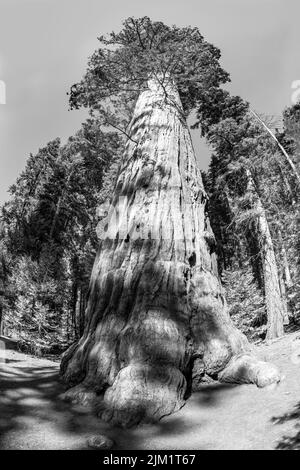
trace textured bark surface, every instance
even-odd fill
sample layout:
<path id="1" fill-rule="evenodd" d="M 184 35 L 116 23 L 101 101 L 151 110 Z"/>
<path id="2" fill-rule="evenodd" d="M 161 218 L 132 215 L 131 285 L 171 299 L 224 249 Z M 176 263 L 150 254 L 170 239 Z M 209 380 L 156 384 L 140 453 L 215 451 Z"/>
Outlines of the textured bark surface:
<path id="1" fill-rule="evenodd" d="M 191 390 L 196 388 L 205 375 L 215 377 L 222 371 L 224 380 L 241 382 L 243 378 L 237 377 L 245 367 L 252 368 L 245 381 L 257 382 L 261 363 L 248 355 L 249 345 L 245 337 L 234 326 L 229 317 L 217 271 L 214 240 L 206 214 L 207 200 L 178 93 L 171 84 L 161 86 L 150 80 L 148 89 L 141 94 L 137 102 L 131 126 L 131 138 L 128 142 L 113 198 L 111 215 L 104 229 L 103 236 L 92 274 L 84 334 L 78 343 L 65 354 L 61 368 L 64 380 L 72 389 L 66 393 L 66 398 L 86 402 L 102 397 L 98 410 L 102 418 L 126 426 L 156 420 L 179 409 L 183 405 Z M 276 369 L 263 363 L 264 370 L 268 368 L 267 383 L 279 381 L 279 375 Z M 226 366 L 231 366 L 238 357 L 238 367 L 226 374 Z"/>
<path id="2" fill-rule="evenodd" d="M 255 187 L 250 171 L 248 169 L 247 174 L 248 181 L 247 190 L 252 193 L 255 204 L 255 208 L 257 212 L 257 217 L 254 230 L 254 235 L 257 239 L 257 244 L 260 250 L 260 255 L 263 268 L 263 274 L 264 292 L 267 314 L 267 339 L 273 339 L 282 336 L 284 333 L 284 329 L 283 325 L 287 321 L 281 296 L 280 285 L 274 248 L 265 211 Z"/>

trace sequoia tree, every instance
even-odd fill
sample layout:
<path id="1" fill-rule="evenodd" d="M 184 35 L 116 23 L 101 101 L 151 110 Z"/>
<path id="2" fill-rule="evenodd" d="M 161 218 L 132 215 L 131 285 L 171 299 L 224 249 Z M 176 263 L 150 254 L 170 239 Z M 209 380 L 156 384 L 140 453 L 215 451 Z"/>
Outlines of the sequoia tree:
<path id="1" fill-rule="evenodd" d="M 250 170 L 246 169 L 246 175 L 247 181 L 246 194 L 249 201 L 251 201 L 252 210 L 256 211 L 256 216 L 252 218 L 250 227 L 252 231 L 252 235 L 255 239 L 257 243 L 263 271 L 264 289 L 267 317 L 267 339 L 273 339 L 282 336 L 284 332 L 284 324 L 288 323 L 288 317 L 285 311 L 282 297 L 274 248 L 265 211 L 258 193 L 257 192 Z"/>
<path id="2" fill-rule="evenodd" d="M 273 213 L 278 211 L 279 196 L 270 205 L 270 193 L 277 194 L 278 190 L 271 190 L 274 179 L 274 167 L 278 168 L 282 156 L 277 150 L 276 143 L 244 107 L 238 106 L 233 101 L 233 106 L 236 111 L 229 116 L 224 103 L 222 112 L 218 122 L 210 125 L 206 135 L 213 148 L 213 154 L 208 175 L 210 197 L 210 210 L 214 228 L 216 216 L 219 227 L 225 225 L 228 235 L 228 228 L 235 233 L 235 238 L 245 239 L 254 273 L 265 299 L 265 306 L 267 321 L 267 339 L 273 339 L 280 336 L 284 333 L 284 325 L 289 321 L 284 302 L 284 290 L 280 285 L 279 270 L 277 264 L 273 239 L 275 235 L 270 226 L 270 221 L 274 220 L 270 206 Z M 227 201 L 231 213 L 228 215 L 224 209 L 224 201 Z M 220 233 L 216 231 L 216 236 L 220 244 Z M 235 255 L 230 244 L 231 256 Z M 269 208 L 267 212 L 265 205 Z"/>
<path id="3" fill-rule="evenodd" d="M 204 95 L 209 83 L 216 86 L 227 78 L 218 63 L 219 51 L 204 41 L 197 29 L 169 27 L 145 18 L 141 20 L 128 19 L 121 34 L 112 36 L 116 50 L 102 50 L 92 57 L 86 78 L 73 91 L 71 98 L 81 104 L 90 105 L 116 127 L 117 113 L 113 118 L 106 106 L 108 97 L 140 83 L 131 122 L 123 131 L 127 138 L 122 164 L 113 193 L 110 209 L 100 234 L 101 239 L 91 278 L 84 333 L 81 339 L 66 352 L 61 365 L 62 378 L 71 388 L 65 395 L 70 399 L 83 402 L 91 401 L 97 404 L 101 418 L 126 426 L 157 420 L 179 409 L 206 376 L 224 381 L 254 383 L 261 387 L 280 380 L 279 373 L 274 366 L 258 360 L 252 355 L 248 341 L 234 326 L 228 314 L 222 287 L 218 276 L 214 237 L 211 231 L 206 208 L 207 200 L 185 116 Z M 112 78 L 113 69 L 107 65 L 122 67 L 126 60 L 128 68 Z"/>

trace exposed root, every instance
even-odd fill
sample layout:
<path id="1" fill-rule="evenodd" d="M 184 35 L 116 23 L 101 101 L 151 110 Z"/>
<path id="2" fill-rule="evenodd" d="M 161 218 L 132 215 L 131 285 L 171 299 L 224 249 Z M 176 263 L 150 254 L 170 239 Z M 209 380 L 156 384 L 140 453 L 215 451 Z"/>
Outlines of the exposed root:
<path id="1" fill-rule="evenodd" d="M 257 385 L 259 387 L 265 387 L 271 384 L 276 384 L 280 382 L 281 376 L 277 367 L 270 363 L 259 360 L 254 356 L 245 354 L 238 356 L 234 356 L 222 372 L 218 375 L 218 379 L 220 382 L 224 382 L 240 384 L 248 384 L 252 383 Z"/>
<path id="2" fill-rule="evenodd" d="M 179 370 L 171 366 L 154 366 L 143 363 L 134 363 L 120 370 L 113 385 L 105 393 L 103 402 L 98 409 L 98 415 L 104 420 L 123 427 L 130 427 L 142 423 L 147 423 L 156 422 L 163 417 L 179 410 L 185 404 L 184 395 L 186 388 L 186 382 L 184 377 Z"/>
<path id="3" fill-rule="evenodd" d="M 81 384 L 80 384 L 71 388 L 62 394 L 60 396 L 61 399 L 67 402 L 69 402 L 75 404 L 80 404 L 86 406 L 92 406 L 96 403 L 97 397 L 96 393 L 92 390 L 87 388 Z"/>

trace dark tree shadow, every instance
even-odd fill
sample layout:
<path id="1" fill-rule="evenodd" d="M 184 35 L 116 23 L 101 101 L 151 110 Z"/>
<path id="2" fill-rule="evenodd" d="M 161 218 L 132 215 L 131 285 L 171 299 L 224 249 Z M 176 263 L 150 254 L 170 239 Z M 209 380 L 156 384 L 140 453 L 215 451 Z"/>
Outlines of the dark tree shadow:
<path id="1" fill-rule="evenodd" d="M 296 434 L 292 435 L 287 435 L 283 436 L 281 440 L 278 443 L 276 447 L 277 450 L 300 450 L 300 401 L 292 411 L 281 416 L 272 418 L 272 422 L 277 425 L 283 424 L 290 421 L 294 421 L 295 425 Z"/>
<path id="2" fill-rule="evenodd" d="M 13 442 L 14 439 L 18 440 L 18 431 L 26 434 L 26 421 L 30 420 L 35 420 L 39 423 L 43 423 L 56 426 L 58 431 L 66 433 L 67 435 L 74 434 L 96 433 L 98 431 L 95 422 L 90 419 L 88 410 L 78 406 L 73 406 L 64 402 L 60 399 L 60 394 L 65 390 L 59 381 L 58 366 L 33 367 L 15 366 L 10 368 L 6 366 L 5 368 L 0 365 L 0 449 L 12 448 L 18 448 L 18 442 Z"/>
<path id="3" fill-rule="evenodd" d="M 54 426 L 58 432 L 75 438 L 73 448 L 84 450 L 88 449 L 87 442 L 88 437 L 104 434 L 114 440 L 115 444 L 114 449 L 123 450 L 131 450 L 147 448 L 147 441 L 154 438 L 156 443 L 161 438 L 184 437 L 186 433 L 191 431 L 192 424 L 180 411 L 164 418 L 159 422 L 129 429 L 109 425 L 93 415 L 91 408 L 70 404 L 60 399 L 60 394 L 65 390 L 59 379 L 58 366 L 28 367 L 15 365 L 14 367 L 4 367 L 0 366 L 0 449 L 19 449 L 18 437 L 26 435 L 26 423 L 24 429 L 24 420 L 29 420 L 30 426 L 34 426 L 35 419 L 42 424 Z M 214 383 L 206 385 L 193 395 L 197 403 L 201 403 L 205 405 L 213 405 L 221 398 L 221 392 L 232 387 L 230 385 Z M 199 449 L 203 448 L 200 441 Z M 197 428 L 202 424 L 197 423 Z"/>
<path id="4" fill-rule="evenodd" d="M 227 383 L 213 382 L 210 384 L 204 384 L 195 392 L 193 392 L 192 397 L 193 401 L 197 402 L 198 405 L 214 406 L 222 399 L 222 395 L 227 392 L 230 392 L 239 385 Z"/>

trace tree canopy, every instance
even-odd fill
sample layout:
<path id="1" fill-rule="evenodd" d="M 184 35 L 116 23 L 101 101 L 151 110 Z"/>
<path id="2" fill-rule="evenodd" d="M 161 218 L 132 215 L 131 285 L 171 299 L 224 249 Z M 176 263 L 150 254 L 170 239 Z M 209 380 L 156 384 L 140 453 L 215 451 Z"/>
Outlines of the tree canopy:
<path id="1" fill-rule="evenodd" d="M 135 101 L 140 92 L 145 88 L 148 79 L 154 76 L 162 85 L 169 76 L 175 81 L 186 114 L 197 108 L 200 104 L 205 102 L 209 90 L 218 90 L 221 85 L 229 81 L 229 75 L 221 66 L 219 61 L 221 56 L 220 50 L 216 47 L 204 40 L 198 28 L 170 26 L 158 21 L 152 21 L 147 16 L 139 19 L 129 18 L 124 21 L 122 30 L 118 33 L 112 32 L 109 36 L 99 36 L 100 48 L 96 50 L 89 60 L 86 74 L 80 82 L 72 86 L 70 96 L 70 108 L 87 107 L 101 117 L 103 124 L 119 126 L 124 130 L 129 122 Z"/>

